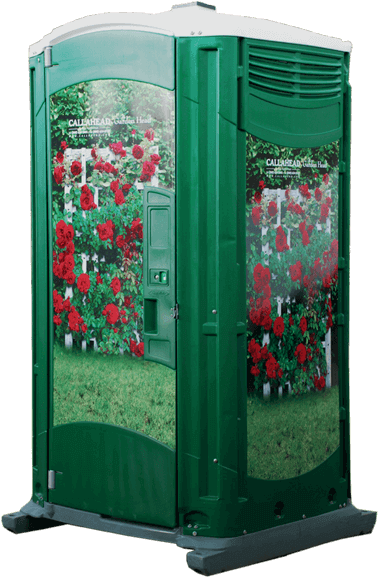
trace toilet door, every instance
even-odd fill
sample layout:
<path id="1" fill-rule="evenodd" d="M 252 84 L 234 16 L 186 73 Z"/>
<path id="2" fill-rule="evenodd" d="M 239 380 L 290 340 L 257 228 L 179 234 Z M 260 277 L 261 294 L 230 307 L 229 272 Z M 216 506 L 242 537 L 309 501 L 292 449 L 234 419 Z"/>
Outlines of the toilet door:
<path id="1" fill-rule="evenodd" d="M 49 457 L 49 502 L 126 520 L 169 527 L 176 526 L 176 315 L 175 240 L 175 109 L 174 90 L 151 83 L 130 80 L 130 75 L 107 79 L 99 78 L 64 86 L 56 91 L 50 86 L 59 87 L 59 65 L 48 69 L 51 81 L 47 86 L 50 110 L 50 181 L 49 192 L 51 272 L 51 343 Z"/>

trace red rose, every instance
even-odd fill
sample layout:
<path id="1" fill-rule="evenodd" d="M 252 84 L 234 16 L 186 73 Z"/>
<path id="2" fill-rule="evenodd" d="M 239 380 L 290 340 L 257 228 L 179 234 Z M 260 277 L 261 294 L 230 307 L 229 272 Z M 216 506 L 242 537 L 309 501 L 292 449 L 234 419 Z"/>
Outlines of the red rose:
<path id="1" fill-rule="evenodd" d="M 302 364 L 306 361 L 307 352 L 306 348 L 302 343 L 297 346 L 295 351 L 294 354 L 296 356 L 299 363 Z"/>
<path id="2" fill-rule="evenodd" d="M 110 149 L 116 154 L 120 154 L 123 149 L 123 146 L 121 141 L 120 141 L 116 143 L 109 144 L 109 149 Z"/>
<path id="3" fill-rule="evenodd" d="M 284 330 L 284 321 L 282 317 L 277 317 L 275 320 L 273 327 L 273 331 L 275 335 L 279 338 L 281 338 L 283 334 Z"/>
<path id="4" fill-rule="evenodd" d="M 63 249 L 66 245 L 66 239 L 63 237 L 58 237 L 56 243 L 60 249 Z"/>
<path id="5" fill-rule="evenodd" d="M 315 178 L 318 178 L 318 174 L 316 172 L 314 175 Z"/>
<path id="6" fill-rule="evenodd" d="M 262 211 L 261 207 L 254 207 L 252 210 L 252 220 L 255 226 L 256 226 L 259 224 Z"/>
<path id="7" fill-rule="evenodd" d="M 275 244 L 276 242 L 276 248 L 278 252 L 283 252 L 289 250 L 289 247 L 287 243 L 287 238 L 285 233 L 281 225 L 276 229 L 276 239 Z"/>
<path id="8" fill-rule="evenodd" d="M 74 257 L 70 254 L 67 253 L 65 258 L 64 261 L 66 267 L 68 271 L 74 270 L 73 269 L 75 265 Z"/>
<path id="9" fill-rule="evenodd" d="M 277 376 L 277 372 L 279 368 L 279 365 L 276 360 L 270 352 L 269 355 L 267 362 L 266 360 L 266 369 L 267 375 L 269 379 L 275 379 Z"/>
<path id="10" fill-rule="evenodd" d="M 150 180 L 151 178 L 150 176 L 145 174 L 144 175 L 143 171 L 139 179 L 141 183 L 142 182 L 145 182 Z"/>
<path id="11" fill-rule="evenodd" d="M 76 277 L 75 273 L 72 271 L 71 271 L 66 275 L 65 279 L 70 285 L 74 284 Z"/>
<path id="12" fill-rule="evenodd" d="M 66 226 L 65 233 L 65 238 L 67 242 L 72 240 L 74 236 L 74 230 L 72 225 L 70 224 Z"/>
<path id="13" fill-rule="evenodd" d="M 91 151 L 91 155 L 93 159 L 97 159 L 97 153 L 94 147 Z"/>
<path id="14" fill-rule="evenodd" d="M 138 145 L 134 145 L 133 150 L 132 148 L 132 153 L 135 159 L 140 159 L 143 157 L 144 153 L 144 152 L 143 148 Z"/>
<path id="15" fill-rule="evenodd" d="M 152 161 L 155 165 L 159 165 L 160 161 L 161 161 L 161 157 L 157 154 L 152 154 L 150 157 L 151 163 Z"/>
<path id="16" fill-rule="evenodd" d="M 104 171 L 109 174 L 112 173 L 114 168 L 112 164 L 108 162 L 107 161 L 104 165 Z"/>
<path id="17" fill-rule="evenodd" d="M 90 280 L 89 276 L 85 273 L 82 273 L 78 278 L 77 282 L 77 286 L 80 292 L 87 294 L 88 291 L 90 287 Z"/>
<path id="18" fill-rule="evenodd" d="M 71 173 L 75 176 L 76 176 L 80 175 L 82 171 L 82 167 L 80 162 L 78 161 L 74 161 L 71 166 Z"/>
<path id="19" fill-rule="evenodd" d="M 324 174 L 323 179 L 322 178 L 324 184 L 327 185 L 328 185 L 329 181 L 329 176 L 326 172 L 326 174 Z"/>
<path id="20" fill-rule="evenodd" d="M 314 384 L 316 388 L 316 389 L 321 390 L 325 387 L 325 380 L 323 376 L 322 375 L 319 379 L 317 376 L 314 376 L 313 381 L 314 379 Z"/>
<path id="21" fill-rule="evenodd" d="M 296 264 L 290 266 L 289 269 L 290 275 L 293 282 L 296 282 L 297 280 L 301 281 L 302 269 L 302 265 L 300 261 L 297 261 Z"/>
<path id="22" fill-rule="evenodd" d="M 303 246 L 307 246 L 310 242 L 309 236 L 307 231 L 305 229 L 302 234 L 302 242 Z"/>
<path id="23" fill-rule="evenodd" d="M 137 345 L 136 341 L 134 341 L 134 340 L 130 338 L 130 351 L 131 353 L 135 353 Z"/>
<path id="24" fill-rule="evenodd" d="M 117 180 L 112 181 L 110 185 L 110 190 L 115 193 L 119 188 L 119 179 L 115 179 Z"/>
<path id="25" fill-rule="evenodd" d="M 154 163 L 149 161 L 145 161 L 143 164 L 142 170 L 144 174 L 150 176 L 150 177 L 155 173 L 156 169 L 156 168 Z"/>
<path id="26" fill-rule="evenodd" d="M 88 193 L 82 193 L 80 197 L 80 202 L 81 208 L 85 211 L 90 210 L 93 206 L 93 196 L 90 192 Z"/>
<path id="27" fill-rule="evenodd" d="M 61 319 L 58 315 L 54 315 L 53 318 L 53 320 L 54 324 L 58 325 L 58 326 L 62 324 L 62 320 Z"/>
<path id="28" fill-rule="evenodd" d="M 300 185 L 299 187 L 299 191 L 305 198 L 309 199 L 311 198 L 311 194 L 309 191 L 308 183 L 304 185 Z"/>
<path id="29" fill-rule="evenodd" d="M 277 205 L 274 201 L 272 201 L 269 203 L 268 210 L 268 214 L 272 217 L 274 217 L 277 213 L 278 212 Z"/>
<path id="30" fill-rule="evenodd" d="M 73 306 L 68 316 L 69 327 L 71 331 L 78 332 L 80 329 L 80 325 L 82 320 L 80 316 Z"/>
<path id="31" fill-rule="evenodd" d="M 57 314 L 60 314 L 63 310 L 64 309 L 63 304 L 63 297 L 56 291 L 58 290 L 54 290 L 53 293 L 53 303 L 54 309 Z"/>
<path id="32" fill-rule="evenodd" d="M 271 316 L 264 315 L 262 319 L 261 325 L 268 333 L 271 329 L 272 325 L 272 319 L 269 317 Z"/>
<path id="33" fill-rule="evenodd" d="M 138 318 L 138 312 L 135 311 L 133 314 L 134 318 Z"/>
<path id="34" fill-rule="evenodd" d="M 293 326 L 294 322 L 291 314 L 290 313 L 289 321 L 289 325 L 292 326 Z"/>
<path id="35" fill-rule="evenodd" d="M 83 333 L 86 333 L 87 331 L 87 324 L 83 323 L 81 326 L 81 329 Z"/>
<path id="36" fill-rule="evenodd" d="M 307 322 L 306 318 L 302 316 L 301 321 L 300 319 L 299 327 L 302 333 L 302 335 L 306 332 L 307 328 Z"/>
<path id="37" fill-rule="evenodd" d="M 289 199 L 291 190 L 290 188 L 289 188 L 285 190 L 285 196 L 287 200 Z"/>
<path id="38" fill-rule="evenodd" d="M 303 286 L 306 288 L 308 288 L 310 283 L 309 276 L 307 275 L 306 274 L 303 278 Z"/>
<path id="39" fill-rule="evenodd" d="M 264 181 L 260 180 L 262 181 L 259 181 L 259 187 L 262 191 L 265 187 L 265 185 Z"/>
<path id="40" fill-rule="evenodd" d="M 56 184 L 62 184 L 63 178 L 63 176 L 65 172 L 65 170 L 63 166 L 55 166 L 53 174 Z"/>
<path id="41" fill-rule="evenodd" d="M 126 296 L 124 300 L 124 305 L 127 309 L 129 307 L 131 302 L 131 298 L 130 296 Z"/>
<path id="42" fill-rule="evenodd" d="M 252 367 L 250 372 L 251 372 L 252 375 L 257 376 L 259 375 L 260 371 L 261 370 L 259 370 L 257 365 L 256 365 Z"/>
<path id="43" fill-rule="evenodd" d="M 261 355 L 262 359 L 266 360 L 268 357 L 268 351 L 266 343 L 263 348 L 261 350 Z"/>
<path id="44" fill-rule="evenodd" d="M 331 277 L 329 273 L 328 273 L 323 277 L 322 281 L 323 287 L 327 290 L 329 290 L 331 286 Z"/>
<path id="45" fill-rule="evenodd" d="M 328 217 L 329 213 L 329 206 L 326 204 L 322 204 L 321 207 L 321 217 L 324 218 Z"/>
<path id="46" fill-rule="evenodd" d="M 299 204 L 295 204 L 294 207 L 294 213 L 298 215 L 302 215 L 304 214 L 304 210 L 302 208 Z"/>
<path id="47" fill-rule="evenodd" d="M 260 204 L 262 199 L 262 195 L 260 190 L 259 190 L 255 192 L 254 197 L 254 201 L 258 204 Z"/>
<path id="48" fill-rule="evenodd" d="M 56 155 L 56 161 L 60 163 L 61 164 L 63 162 L 64 158 L 64 154 L 60 151 L 58 151 Z"/>
<path id="49" fill-rule="evenodd" d="M 249 344 L 248 347 L 248 351 L 251 355 L 252 359 L 254 363 L 258 363 L 261 359 L 261 348 L 259 344 L 254 340 L 256 339 L 252 339 Z"/>
<path id="50" fill-rule="evenodd" d="M 94 166 L 94 170 L 98 170 L 98 171 L 102 172 L 104 171 L 104 167 L 103 163 L 99 162 L 96 162 Z"/>
<path id="51" fill-rule="evenodd" d="M 116 238 L 116 245 L 120 248 L 122 248 L 125 244 L 125 240 L 123 236 L 122 235 L 118 235 Z"/>
<path id="52" fill-rule="evenodd" d="M 124 196 L 121 190 L 117 190 L 115 193 L 115 202 L 117 205 L 121 205 L 124 204 L 125 200 Z"/>
<path id="53" fill-rule="evenodd" d="M 65 234 L 67 226 L 65 222 L 66 221 L 61 220 L 57 223 L 56 228 L 56 233 L 58 237 L 65 237 Z"/>
<path id="54" fill-rule="evenodd" d="M 139 357 L 143 356 L 144 354 L 144 344 L 145 343 L 141 342 L 137 345 L 135 352 L 136 356 Z"/>
<path id="55" fill-rule="evenodd" d="M 332 204 L 332 199 L 329 197 L 328 196 L 325 200 L 326 204 L 330 207 Z"/>
<path id="56" fill-rule="evenodd" d="M 148 129 L 147 129 L 144 135 L 149 141 L 153 141 L 154 137 L 154 131 L 150 128 Z"/>
<path id="57" fill-rule="evenodd" d="M 315 191 L 315 197 L 316 201 L 320 202 L 322 198 L 322 191 L 318 188 L 316 188 Z"/>
<path id="58" fill-rule="evenodd" d="M 114 296 L 116 296 L 119 291 L 120 293 L 121 288 L 121 284 L 119 279 L 116 277 L 115 276 L 110 284 L 111 289 L 112 288 Z"/>
<path id="59" fill-rule="evenodd" d="M 104 309 L 102 314 L 107 316 L 107 322 L 109 322 L 109 324 L 115 324 L 119 319 L 120 318 L 119 311 L 116 305 L 112 304 L 108 304 Z"/>
<path id="60" fill-rule="evenodd" d="M 131 188 L 132 186 L 133 185 L 127 183 L 122 186 L 122 192 L 127 194 Z"/>
<path id="61" fill-rule="evenodd" d="M 140 218 L 136 218 L 138 219 L 134 219 L 131 226 L 131 230 L 134 235 L 134 239 L 137 235 L 140 239 L 143 239 L 143 226 Z"/>
<path id="62" fill-rule="evenodd" d="M 68 146 L 66 142 L 67 141 L 62 141 L 60 147 L 61 145 L 62 150 L 65 151 L 68 147 Z"/>
<path id="63" fill-rule="evenodd" d="M 69 297 L 63 301 L 63 309 L 68 312 L 70 312 L 71 306 L 70 299 Z"/>
<path id="64" fill-rule="evenodd" d="M 99 273 L 100 272 L 97 272 L 96 279 L 96 283 L 97 285 L 102 284 L 103 284 L 103 281 Z"/>

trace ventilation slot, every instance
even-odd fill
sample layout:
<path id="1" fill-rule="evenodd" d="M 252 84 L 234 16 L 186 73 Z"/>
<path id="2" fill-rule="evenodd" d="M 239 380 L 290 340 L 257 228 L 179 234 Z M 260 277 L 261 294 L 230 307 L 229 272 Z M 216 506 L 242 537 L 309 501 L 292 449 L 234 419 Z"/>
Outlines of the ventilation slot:
<path id="1" fill-rule="evenodd" d="M 342 55 L 327 55 L 313 51 L 308 52 L 304 50 L 298 51 L 291 49 L 285 50 L 249 45 L 249 85 L 252 90 L 257 90 L 286 97 L 298 99 L 320 99 L 337 97 L 341 95 L 343 86 L 343 62 Z"/>

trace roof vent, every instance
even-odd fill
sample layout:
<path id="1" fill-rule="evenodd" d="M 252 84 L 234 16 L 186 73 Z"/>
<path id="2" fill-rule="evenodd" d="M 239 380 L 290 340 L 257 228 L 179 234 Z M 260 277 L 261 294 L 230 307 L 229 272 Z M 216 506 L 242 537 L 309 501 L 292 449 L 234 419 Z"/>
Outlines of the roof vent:
<path id="1" fill-rule="evenodd" d="M 184 7 L 197 6 L 208 9 L 216 11 L 216 7 L 212 5 L 207 4 L 202 2 L 196 1 L 187 3 L 182 4 L 174 5 L 173 4 L 172 9 L 182 8 Z"/>

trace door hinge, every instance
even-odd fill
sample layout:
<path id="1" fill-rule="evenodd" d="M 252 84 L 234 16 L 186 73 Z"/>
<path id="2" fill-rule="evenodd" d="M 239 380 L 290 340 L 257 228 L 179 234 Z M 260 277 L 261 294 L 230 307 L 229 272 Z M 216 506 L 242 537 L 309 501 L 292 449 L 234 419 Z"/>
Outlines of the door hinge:
<path id="1" fill-rule="evenodd" d="M 52 470 L 49 470 L 48 473 L 48 489 L 55 489 L 56 487 L 56 472 Z"/>
<path id="2" fill-rule="evenodd" d="M 50 46 L 48 46 L 44 48 L 44 59 L 45 67 L 51 67 L 52 65 L 52 47 Z"/>
<path id="3" fill-rule="evenodd" d="M 170 310 L 172 311 L 171 315 L 176 321 L 179 317 L 179 306 L 176 302 L 176 305 Z"/>

